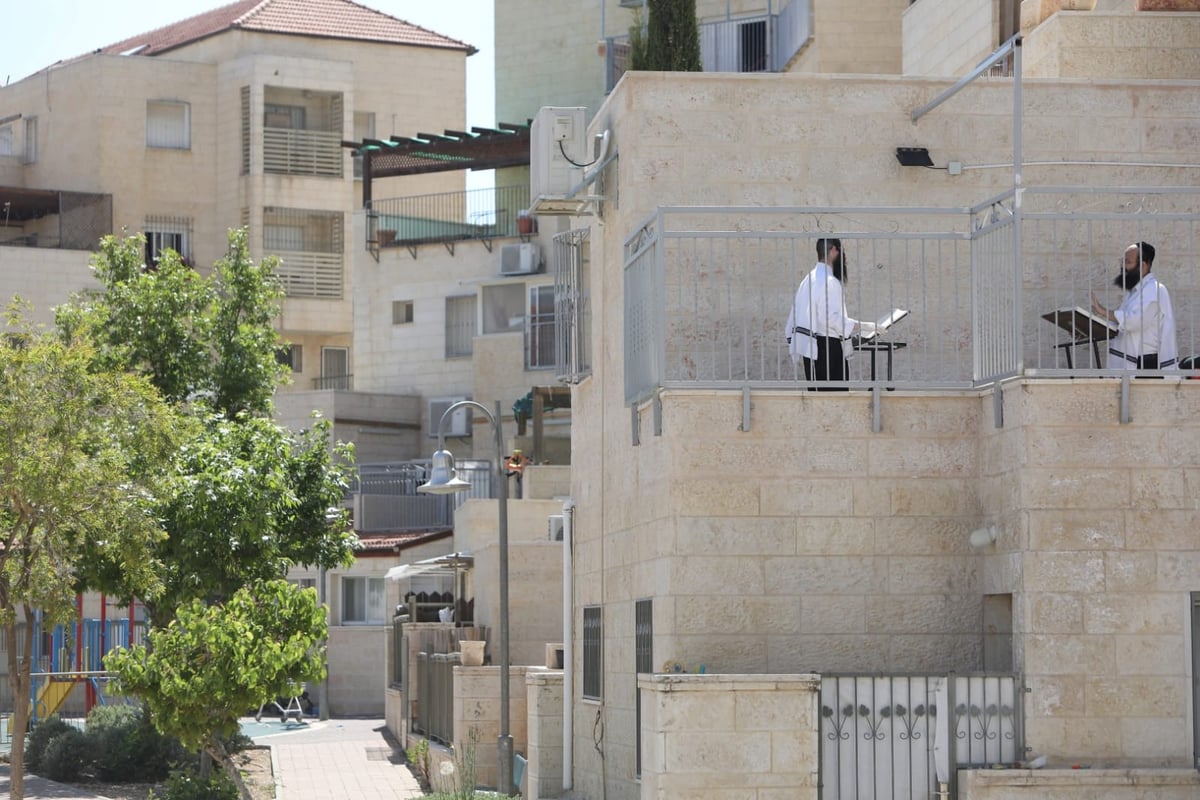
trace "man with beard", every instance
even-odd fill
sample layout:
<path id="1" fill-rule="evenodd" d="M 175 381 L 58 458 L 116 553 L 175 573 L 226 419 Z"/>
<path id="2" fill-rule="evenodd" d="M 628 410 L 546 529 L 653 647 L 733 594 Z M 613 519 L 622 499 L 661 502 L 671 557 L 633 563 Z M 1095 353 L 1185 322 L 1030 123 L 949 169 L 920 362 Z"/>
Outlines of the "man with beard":
<path id="1" fill-rule="evenodd" d="M 840 239 L 823 238 L 816 241 L 818 262 L 797 289 L 786 326 L 790 354 L 794 363 L 802 360 L 807 381 L 844 381 L 848 379 L 848 360 L 852 347 L 851 337 L 856 334 L 874 334 L 876 323 L 854 320 L 847 315 L 843 289 L 847 276 Z M 820 387 L 830 391 L 836 387 Z"/>
<path id="2" fill-rule="evenodd" d="M 1175 321 L 1168 291 L 1151 272 L 1156 248 L 1145 242 L 1138 242 L 1129 246 L 1124 253 L 1124 266 L 1113 282 L 1127 292 L 1118 308 L 1109 309 L 1102 306 L 1093 291 L 1092 298 L 1093 312 L 1118 324 L 1118 335 L 1110 340 L 1107 368 L 1112 369 L 1178 369 Z"/>

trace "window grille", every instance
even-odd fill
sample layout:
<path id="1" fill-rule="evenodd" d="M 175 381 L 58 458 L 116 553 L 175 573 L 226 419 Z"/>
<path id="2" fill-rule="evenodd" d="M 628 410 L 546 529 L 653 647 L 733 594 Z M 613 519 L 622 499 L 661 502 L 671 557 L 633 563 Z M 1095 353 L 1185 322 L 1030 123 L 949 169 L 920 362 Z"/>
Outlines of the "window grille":
<path id="1" fill-rule="evenodd" d="M 175 250 L 187 263 L 191 260 L 192 219 L 185 217 L 157 216 L 147 216 L 145 223 L 145 264 L 150 265 L 156 264 L 165 249 Z"/>
<path id="2" fill-rule="evenodd" d="M 251 135 L 250 86 L 242 86 L 241 91 L 241 146 L 242 150 L 241 157 L 241 175 L 247 175 L 250 171 Z"/>
<path id="3" fill-rule="evenodd" d="M 146 113 L 146 145 L 153 148 L 190 149 L 191 145 L 190 134 L 190 103 L 176 101 L 152 100 L 147 102 Z"/>
<path id="4" fill-rule="evenodd" d="M 319 381 L 319 388 L 347 391 L 351 389 L 351 377 L 349 373 L 349 352 L 347 347 L 321 347 L 321 377 Z"/>
<path id="5" fill-rule="evenodd" d="M 470 356 L 473 352 L 473 339 L 476 333 L 476 295 L 466 295 L 446 298 L 445 315 L 445 354 L 447 358 Z"/>
<path id="6" fill-rule="evenodd" d="M 599 700 L 602 696 L 602 606 L 587 606 L 583 610 L 583 699 Z"/>
<path id="7" fill-rule="evenodd" d="M 0 126 L 0 156 L 14 155 L 13 143 L 14 141 L 12 125 Z"/>
<path id="8" fill-rule="evenodd" d="M 589 247 L 588 242 L 589 228 L 579 228 L 554 236 L 554 266 L 555 272 L 554 297 L 556 326 L 554 330 L 556 371 L 558 379 L 567 383 L 577 383 L 591 373 L 592 362 L 590 329 L 591 323 L 590 294 L 588 279 Z"/>
<path id="9" fill-rule="evenodd" d="M 635 715 L 636 757 L 636 775 L 640 777 L 642 772 L 641 729 L 641 719 L 642 701 L 640 691 L 637 687 L 636 674 L 653 673 L 652 650 L 653 634 L 652 611 L 652 599 L 644 599 L 636 602 L 635 607 Z"/>

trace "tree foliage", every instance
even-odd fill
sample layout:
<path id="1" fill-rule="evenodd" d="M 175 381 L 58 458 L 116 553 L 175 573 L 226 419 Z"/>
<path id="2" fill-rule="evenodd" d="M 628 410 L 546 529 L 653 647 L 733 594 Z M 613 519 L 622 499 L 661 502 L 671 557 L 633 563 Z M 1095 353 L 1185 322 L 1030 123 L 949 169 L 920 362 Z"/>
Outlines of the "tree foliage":
<path id="1" fill-rule="evenodd" d="M 16 658 L 19 652 L 31 653 L 35 611 L 47 627 L 74 619 L 74 596 L 86 582 L 84 566 L 91 556 L 119 566 L 130 591 L 154 598 L 163 588 L 153 550 L 164 537 L 155 504 L 166 486 L 169 460 L 177 444 L 177 418 L 147 381 L 122 371 L 96 368 L 97 355 L 83 326 L 77 336 L 59 337 L 32 328 L 23 321 L 20 309 L 13 307 L 7 319 L 7 334 L 0 338 L 0 620 L 6 638 L 9 679 L 14 700 L 12 792 L 17 799 L 23 795 L 22 750 L 29 709 L 32 660 Z M 18 646 L 18 630 L 23 631 L 24 641 Z"/>
<path id="2" fill-rule="evenodd" d="M 648 20 L 644 46 L 640 42 L 632 50 L 632 69 L 658 71 L 702 71 L 702 66 L 695 0 L 648 0 Z"/>
<path id="3" fill-rule="evenodd" d="M 313 589 L 303 589 L 281 580 L 250 583 L 236 591 L 223 603 L 207 604 L 197 599 L 180 607 L 170 625 L 149 632 L 149 645 L 115 651 L 105 658 L 105 667 L 118 674 L 118 690 L 145 697 L 156 725 L 163 732 L 180 740 L 186 747 L 208 753 L 246 793 L 237 770 L 218 737 L 236 733 L 240 714 L 280 695 L 295 694 L 297 681 L 320 681 L 325 675 L 323 652 L 312 643 L 325 637 L 326 621 Z"/>

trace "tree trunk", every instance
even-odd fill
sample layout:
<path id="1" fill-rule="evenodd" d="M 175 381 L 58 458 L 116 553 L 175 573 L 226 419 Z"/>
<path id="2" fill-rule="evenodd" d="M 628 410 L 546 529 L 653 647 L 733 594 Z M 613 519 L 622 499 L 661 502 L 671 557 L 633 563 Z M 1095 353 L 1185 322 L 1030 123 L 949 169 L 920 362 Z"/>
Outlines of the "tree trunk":
<path id="1" fill-rule="evenodd" d="M 214 739 L 212 744 L 203 751 L 210 755 L 215 762 L 223 768 L 238 790 L 242 800 L 254 800 L 233 758 L 224 748 L 219 740 Z"/>
<path id="2" fill-rule="evenodd" d="M 5 627 L 9 681 L 14 700 L 14 712 L 11 731 L 10 776 L 10 796 L 12 800 L 24 800 L 24 755 L 25 741 L 30 715 L 30 690 L 32 666 L 33 619 L 28 615 L 22 631 L 25 659 L 18 659 L 18 624 L 13 624 Z"/>

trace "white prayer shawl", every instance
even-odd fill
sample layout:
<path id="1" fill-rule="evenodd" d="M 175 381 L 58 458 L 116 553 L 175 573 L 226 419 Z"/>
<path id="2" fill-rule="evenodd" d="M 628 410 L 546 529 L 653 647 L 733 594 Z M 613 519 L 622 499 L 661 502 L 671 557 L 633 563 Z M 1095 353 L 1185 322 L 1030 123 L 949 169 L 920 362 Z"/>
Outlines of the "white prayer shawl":
<path id="1" fill-rule="evenodd" d="M 1161 284 L 1153 273 L 1147 273 L 1126 296 L 1114 312 L 1120 333 L 1109 342 L 1110 350 L 1107 361 L 1108 369 L 1137 369 L 1136 358 L 1157 353 L 1159 369 L 1176 370 L 1178 355 L 1174 314 L 1167 288 Z"/>
<path id="2" fill-rule="evenodd" d="M 851 337 L 859 321 L 849 317 L 846 310 L 842 284 L 825 263 L 818 262 L 811 272 L 803 279 L 796 292 L 786 325 L 786 335 L 789 340 L 789 353 L 794 364 L 802 358 L 817 359 L 816 336 L 826 336 L 841 339 L 844 357 L 849 358 L 853 351 Z"/>

